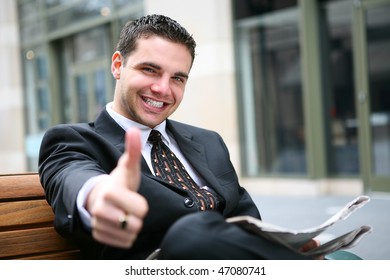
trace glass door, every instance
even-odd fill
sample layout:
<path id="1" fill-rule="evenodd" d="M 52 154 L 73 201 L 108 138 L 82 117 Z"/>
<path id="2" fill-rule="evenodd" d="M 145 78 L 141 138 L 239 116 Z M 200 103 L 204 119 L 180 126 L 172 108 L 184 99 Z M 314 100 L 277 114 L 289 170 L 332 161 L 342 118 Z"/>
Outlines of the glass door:
<path id="1" fill-rule="evenodd" d="M 299 32 L 299 10 L 295 7 L 276 11 L 271 13 L 237 21 L 236 30 L 237 37 L 240 92 L 243 126 L 242 125 L 244 162 L 243 170 L 246 176 L 269 176 L 273 177 L 282 175 L 302 177 L 307 175 L 306 148 L 302 86 Z"/>
<path id="2" fill-rule="evenodd" d="M 106 65 L 100 65 L 104 63 L 97 63 L 96 65 L 74 69 L 74 74 L 71 81 L 71 90 L 72 88 L 70 99 L 71 105 L 68 109 L 67 122 L 88 122 L 94 120 L 97 115 L 111 99 L 108 95 L 111 93 L 107 77 L 110 77 L 108 73 Z"/>
<path id="3" fill-rule="evenodd" d="M 383 191 L 390 192 L 390 62 L 390 0 L 374 0 L 372 1 L 354 1 L 354 51 L 356 94 L 358 109 L 358 117 L 360 125 L 360 138 L 361 170 L 366 189 L 372 191 Z"/>
<path id="4" fill-rule="evenodd" d="M 61 52 L 65 67 L 64 71 L 67 81 L 64 85 L 62 99 L 64 105 L 61 109 L 63 110 L 63 117 L 62 122 L 70 123 L 85 122 L 93 121 L 97 115 L 106 104 L 106 103 L 112 99 L 112 77 L 109 71 L 111 52 L 109 45 L 109 34 L 107 26 L 101 26 L 74 35 L 64 40 L 64 47 L 65 51 Z"/>

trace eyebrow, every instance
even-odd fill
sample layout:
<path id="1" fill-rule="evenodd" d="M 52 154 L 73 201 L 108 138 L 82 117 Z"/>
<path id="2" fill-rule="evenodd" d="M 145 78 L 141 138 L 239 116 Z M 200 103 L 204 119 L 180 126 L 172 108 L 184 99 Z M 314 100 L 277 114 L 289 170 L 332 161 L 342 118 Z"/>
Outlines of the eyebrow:
<path id="1" fill-rule="evenodd" d="M 163 68 L 157 64 L 156 64 L 152 62 L 142 62 L 137 65 L 138 66 L 149 66 L 156 69 L 160 70 Z M 180 71 L 174 73 L 174 76 L 178 76 L 182 77 L 186 79 L 188 79 L 189 75 L 187 73 Z"/>

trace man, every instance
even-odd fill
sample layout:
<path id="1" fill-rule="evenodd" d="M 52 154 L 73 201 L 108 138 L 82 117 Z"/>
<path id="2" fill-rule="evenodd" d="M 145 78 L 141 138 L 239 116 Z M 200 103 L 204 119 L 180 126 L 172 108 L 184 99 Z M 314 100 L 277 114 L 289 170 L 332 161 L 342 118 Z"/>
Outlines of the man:
<path id="1" fill-rule="evenodd" d="M 111 72 L 116 81 L 113 103 L 108 104 L 93 123 L 57 126 L 47 131 L 41 145 L 39 164 L 40 178 L 48 200 L 55 213 L 55 227 L 60 233 L 77 241 L 85 258 L 124 259 L 143 259 L 161 246 L 160 258 L 216 259 L 221 258 L 243 259 L 254 258 L 305 258 L 300 255 L 264 240 L 224 221 L 228 216 L 247 215 L 260 218 L 258 210 L 247 192 L 239 184 L 236 173 L 230 161 L 228 150 L 220 136 L 214 132 L 167 119 L 181 104 L 185 87 L 195 55 L 195 42 L 190 34 L 174 20 L 160 15 L 150 15 L 126 24 L 121 33 L 116 52 L 112 56 Z M 187 179 L 194 183 L 171 182 L 164 180 L 177 175 L 164 175 L 165 170 L 174 169 L 159 160 L 172 152 L 160 152 L 168 146 L 184 166 L 182 175 L 175 179 Z M 164 145 L 151 136 L 152 128 L 158 139 L 162 138 Z"/>

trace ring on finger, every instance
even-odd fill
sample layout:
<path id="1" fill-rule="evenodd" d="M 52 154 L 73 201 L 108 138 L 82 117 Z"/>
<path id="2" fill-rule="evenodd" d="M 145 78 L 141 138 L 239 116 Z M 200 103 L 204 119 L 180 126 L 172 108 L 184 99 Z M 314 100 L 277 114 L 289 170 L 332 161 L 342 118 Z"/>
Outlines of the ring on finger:
<path id="1" fill-rule="evenodd" d="M 128 215 L 124 215 L 118 218 L 119 222 L 120 229 L 125 230 L 127 228 L 128 224 Z"/>

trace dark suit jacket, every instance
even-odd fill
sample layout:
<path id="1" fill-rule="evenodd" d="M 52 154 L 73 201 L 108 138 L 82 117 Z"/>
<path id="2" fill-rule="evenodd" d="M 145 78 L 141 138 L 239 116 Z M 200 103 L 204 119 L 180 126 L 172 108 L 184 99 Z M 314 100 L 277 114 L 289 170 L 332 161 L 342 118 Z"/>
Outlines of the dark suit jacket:
<path id="1" fill-rule="evenodd" d="M 76 200 L 79 190 L 87 180 L 93 176 L 110 173 L 116 165 L 119 158 L 124 150 L 124 141 L 125 131 L 103 110 L 94 122 L 87 124 L 59 125 L 48 130 L 42 141 L 39 160 L 39 169 L 40 179 L 45 191 L 47 200 L 51 205 L 55 213 L 55 227 L 64 236 L 75 238 L 79 243 L 86 258 L 143 259 L 158 247 L 168 228 L 178 219 L 184 215 L 198 211 L 196 207 L 187 207 L 184 202 L 187 197 L 186 193 L 180 189 L 171 186 L 153 176 L 144 160 L 142 160 L 142 176 L 139 191 L 147 200 L 149 204 L 149 211 L 145 219 L 143 228 L 132 248 L 128 250 L 122 250 L 100 244 L 93 240 L 89 231 L 82 225 L 76 206 Z M 222 139 L 217 133 L 174 121 L 167 120 L 167 129 L 177 142 L 183 154 L 211 188 L 224 198 L 225 204 L 221 212 L 225 218 L 237 215 L 249 215 L 260 218 L 258 210 L 247 192 L 239 184 L 236 173 L 229 158 L 228 150 Z"/>

